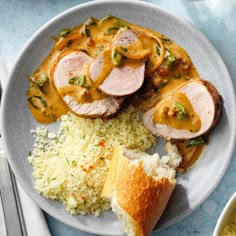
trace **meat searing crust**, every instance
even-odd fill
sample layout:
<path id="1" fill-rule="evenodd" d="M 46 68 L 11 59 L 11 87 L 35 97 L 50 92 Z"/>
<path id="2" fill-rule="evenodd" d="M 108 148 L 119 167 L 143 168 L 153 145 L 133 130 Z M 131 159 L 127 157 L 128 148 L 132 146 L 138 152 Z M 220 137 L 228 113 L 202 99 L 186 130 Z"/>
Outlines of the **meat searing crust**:
<path id="1" fill-rule="evenodd" d="M 208 81 L 204 80 L 202 80 L 202 82 L 206 87 L 210 93 L 213 99 L 215 106 L 215 114 L 214 119 L 210 128 L 211 129 L 216 126 L 216 125 L 219 121 L 222 115 L 223 102 L 223 98 L 222 97 L 218 92 L 216 88 Z"/>

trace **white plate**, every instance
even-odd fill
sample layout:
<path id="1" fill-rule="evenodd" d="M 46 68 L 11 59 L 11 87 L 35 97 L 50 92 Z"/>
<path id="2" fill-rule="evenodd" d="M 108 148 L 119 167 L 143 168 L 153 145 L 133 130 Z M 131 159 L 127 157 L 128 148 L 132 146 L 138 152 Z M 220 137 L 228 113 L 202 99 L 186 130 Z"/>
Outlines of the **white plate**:
<path id="1" fill-rule="evenodd" d="M 105 235 L 121 235 L 122 233 L 117 219 L 111 211 L 104 213 L 101 217 L 89 216 L 73 216 L 68 214 L 61 203 L 47 199 L 39 195 L 34 188 L 34 180 L 32 176 L 32 168 L 27 159 L 28 151 L 32 149 L 33 141 L 30 130 L 40 125 L 33 118 L 27 106 L 26 97 L 26 92 L 28 85 L 27 77 L 37 68 L 50 51 L 53 45 L 52 35 L 58 35 L 61 29 L 73 27 L 83 22 L 90 16 L 101 18 L 106 15 L 111 14 L 137 24 L 151 28 L 164 34 L 172 39 L 181 46 L 186 49 L 200 73 L 201 77 L 212 82 L 223 96 L 224 102 L 224 108 L 222 120 L 213 133 L 210 143 L 206 148 L 196 166 L 186 174 L 178 176 L 178 184 L 171 198 L 167 208 L 157 227 L 162 228 L 173 224 L 191 212 L 203 202 L 215 188 L 227 169 L 233 150 L 235 143 L 235 119 L 236 115 L 235 108 L 235 97 L 231 80 L 227 70 L 221 58 L 214 48 L 202 33 L 196 29 L 191 24 L 167 11 L 157 6 L 139 1 L 122 1 L 101 1 L 91 2 L 77 6 L 64 12 L 51 20 L 32 36 L 22 51 L 15 65 L 5 92 L 3 100 L 3 119 L 2 124 L 5 148 L 12 168 L 16 176 L 23 187 L 41 208 L 51 215 L 64 223 L 79 229 L 90 232 Z M 47 127 L 53 130 L 58 126 L 55 124 Z"/>

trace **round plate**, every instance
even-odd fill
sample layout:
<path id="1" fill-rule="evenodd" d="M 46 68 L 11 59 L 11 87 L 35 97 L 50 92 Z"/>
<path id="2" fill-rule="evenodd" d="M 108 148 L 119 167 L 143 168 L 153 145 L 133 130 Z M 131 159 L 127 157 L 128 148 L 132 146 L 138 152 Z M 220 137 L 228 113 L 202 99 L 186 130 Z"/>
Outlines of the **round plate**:
<path id="1" fill-rule="evenodd" d="M 225 65 L 214 48 L 204 36 L 188 22 L 157 6 L 139 1 L 96 1 L 80 5 L 66 11 L 51 20 L 34 34 L 22 51 L 18 58 L 10 77 L 3 99 L 3 114 L 2 125 L 5 148 L 12 168 L 18 180 L 25 190 L 43 210 L 64 223 L 84 231 L 105 235 L 122 235 L 120 225 L 115 215 L 110 211 L 106 212 L 99 217 L 90 215 L 84 216 L 74 216 L 67 213 L 61 203 L 42 197 L 34 188 L 33 170 L 27 159 L 28 151 L 32 149 L 33 139 L 30 130 L 40 125 L 33 118 L 27 105 L 26 92 L 28 85 L 27 77 L 37 68 L 50 51 L 53 45 L 52 35 L 58 35 L 61 29 L 74 27 L 91 16 L 101 18 L 110 14 L 140 25 L 160 32 L 173 40 L 186 50 L 192 59 L 202 78 L 211 81 L 216 87 L 224 99 L 224 108 L 222 120 L 213 133 L 209 144 L 205 149 L 200 159 L 194 167 L 185 174 L 177 176 L 177 186 L 171 198 L 167 208 L 156 228 L 164 228 L 176 222 L 191 212 L 203 202 L 215 188 L 225 172 L 230 161 L 235 143 L 235 123 L 231 119 L 236 117 L 235 110 L 235 97 L 231 80 Z M 46 126 L 51 130 L 56 129 L 58 124 Z"/>

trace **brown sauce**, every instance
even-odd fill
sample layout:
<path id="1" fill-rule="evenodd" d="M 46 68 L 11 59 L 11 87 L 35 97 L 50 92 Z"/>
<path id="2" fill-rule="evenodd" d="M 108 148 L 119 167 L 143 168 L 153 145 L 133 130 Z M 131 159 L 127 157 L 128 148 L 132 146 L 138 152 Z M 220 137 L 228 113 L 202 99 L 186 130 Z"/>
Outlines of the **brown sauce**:
<path id="1" fill-rule="evenodd" d="M 28 91 L 28 96 L 29 106 L 35 119 L 39 122 L 45 124 L 51 123 L 57 121 L 58 117 L 60 117 L 65 114 L 68 113 L 69 109 L 58 95 L 56 90 L 55 89 L 50 83 L 45 83 L 40 89 L 34 85 L 32 84 Z M 31 98 L 31 103 L 30 101 Z"/>
<path id="2" fill-rule="evenodd" d="M 156 122 L 160 122 L 167 123 L 176 128 L 196 131 L 200 129 L 200 121 L 190 104 L 184 96 L 179 94 L 175 95 L 181 104 L 187 109 L 188 113 L 194 115 L 182 121 L 164 118 L 158 111 L 160 107 L 171 106 L 172 100 L 165 100 L 168 95 L 180 87 L 191 80 L 199 79 L 199 75 L 190 58 L 184 49 L 162 34 L 122 20 L 112 16 L 108 16 L 100 20 L 92 18 L 88 19 L 85 23 L 69 30 L 64 30 L 59 37 L 55 38 L 55 45 L 48 56 L 30 78 L 30 85 L 27 94 L 29 107 L 34 117 L 38 122 L 47 124 L 55 121 L 69 110 L 62 97 L 66 95 L 71 95 L 78 103 L 89 103 L 103 98 L 107 95 L 101 93 L 97 88 L 102 82 L 114 67 L 114 52 L 118 52 L 118 54 L 122 60 L 118 66 L 125 64 L 133 66 L 139 66 L 141 62 L 145 61 L 146 67 L 145 82 L 141 89 L 132 96 L 131 100 L 133 105 L 141 111 L 145 111 L 156 105 L 158 109 L 154 118 Z M 69 50 L 72 51 L 79 50 L 85 52 L 95 60 L 100 53 L 104 53 L 104 59 L 101 70 L 92 86 L 86 89 L 75 85 L 67 85 L 60 89 L 56 89 L 53 83 L 53 77 L 54 69 L 58 62 Z M 112 46 L 118 30 L 130 29 L 137 34 L 137 39 L 126 47 Z M 203 146 L 188 149 L 182 144 L 177 145 L 184 158 L 182 168 L 188 168 L 199 156 Z M 162 105 L 161 101 L 164 101 Z"/>
<path id="3" fill-rule="evenodd" d="M 185 94 L 179 91 L 177 92 L 172 94 L 165 99 L 158 103 L 155 107 L 155 111 L 153 119 L 154 123 L 166 124 L 176 129 L 183 129 L 187 130 L 191 132 L 197 132 L 201 127 L 201 121 L 198 115 L 194 110 L 190 102 Z"/>
<path id="4" fill-rule="evenodd" d="M 113 67 L 113 63 L 112 65 L 111 61 L 112 63 L 111 50 L 109 47 L 108 49 L 103 51 L 103 62 L 102 67 L 99 74 L 98 73 L 97 77 L 95 81 L 95 84 L 99 86 L 100 85 L 102 84 L 104 80 L 109 74 L 112 71 Z"/>
<path id="5" fill-rule="evenodd" d="M 182 162 L 178 169 L 179 172 L 183 172 L 188 168 L 194 164 L 198 159 L 203 150 L 204 146 L 204 145 L 195 146 L 191 147 L 186 147 L 188 141 L 185 141 L 181 143 L 177 143 L 176 145 L 180 154 L 182 157 Z"/>

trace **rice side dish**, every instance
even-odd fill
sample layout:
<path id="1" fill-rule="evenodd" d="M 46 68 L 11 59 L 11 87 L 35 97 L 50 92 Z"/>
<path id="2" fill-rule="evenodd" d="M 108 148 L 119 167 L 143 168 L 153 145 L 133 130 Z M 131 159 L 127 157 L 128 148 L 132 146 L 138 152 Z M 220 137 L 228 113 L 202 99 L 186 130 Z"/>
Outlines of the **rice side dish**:
<path id="1" fill-rule="evenodd" d="M 140 115 L 132 106 L 129 107 L 120 112 L 116 117 L 105 121 L 99 118 L 95 119 L 85 118 L 81 118 L 71 113 L 61 117 L 61 121 L 59 129 L 57 133 L 51 133 L 45 128 L 39 127 L 32 131 L 35 139 L 35 143 L 33 149 L 29 154 L 28 159 L 34 168 L 33 175 L 35 179 L 35 187 L 40 194 L 47 198 L 63 202 L 66 210 L 72 214 L 94 214 L 98 216 L 101 212 L 110 208 L 110 203 L 102 198 L 100 196 L 107 174 L 113 150 L 113 148 L 119 145 L 124 145 L 128 148 L 140 151 L 144 151 L 148 149 L 156 142 L 156 138 L 144 128 Z"/>

